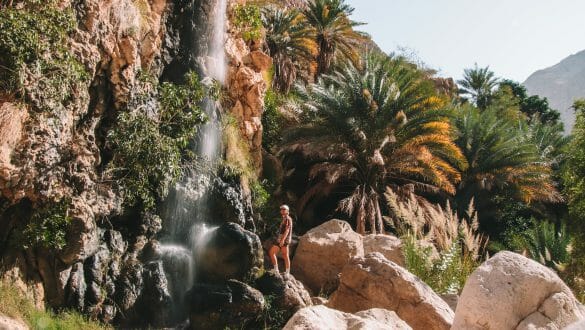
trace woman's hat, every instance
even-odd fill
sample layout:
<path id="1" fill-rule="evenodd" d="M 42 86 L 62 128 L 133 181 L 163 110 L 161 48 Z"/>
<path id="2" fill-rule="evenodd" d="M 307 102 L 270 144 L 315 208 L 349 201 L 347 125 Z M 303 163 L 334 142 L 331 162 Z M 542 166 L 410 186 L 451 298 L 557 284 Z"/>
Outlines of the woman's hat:
<path id="1" fill-rule="evenodd" d="M 280 209 L 286 209 L 284 210 L 289 211 L 289 206 L 285 204 L 284 204 L 280 206 Z"/>

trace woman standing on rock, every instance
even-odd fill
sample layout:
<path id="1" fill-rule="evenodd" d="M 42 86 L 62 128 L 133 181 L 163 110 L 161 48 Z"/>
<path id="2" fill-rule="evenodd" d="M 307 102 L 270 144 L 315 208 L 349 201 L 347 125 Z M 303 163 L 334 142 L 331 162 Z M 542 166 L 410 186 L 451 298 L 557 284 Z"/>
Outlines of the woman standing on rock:
<path id="1" fill-rule="evenodd" d="M 282 219 L 279 229 L 278 236 L 276 240 L 269 250 L 269 254 L 272 265 L 274 270 L 278 273 L 278 263 L 276 254 L 280 251 L 284 260 L 285 268 L 285 272 L 287 275 L 290 271 L 289 244 L 291 243 L 292 237 L 292 219 L 289 215 L 289 207 L 286 205 L 280 205 L 280 212 Z"/>

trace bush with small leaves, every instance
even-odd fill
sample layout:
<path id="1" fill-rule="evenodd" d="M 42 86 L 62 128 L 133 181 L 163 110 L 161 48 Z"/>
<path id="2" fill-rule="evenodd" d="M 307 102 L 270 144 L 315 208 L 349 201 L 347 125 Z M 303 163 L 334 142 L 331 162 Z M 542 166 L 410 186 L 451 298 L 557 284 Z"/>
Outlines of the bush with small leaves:
<path id="1" fill-rule="evenodd" d="M 68 102 L 77 89 L 78 84 L 85 82 L 88 77 L 86 70 L 73 56 L 67 48 L 67 36 L 76 28 L 76 21 L 73 11 L 69 9 L 61 9 L 56 0 L 45 1 L 35 0 L 22 1 L 23 7 L 16 8 L 9 6 L 0 10 L 0 88 L 6 92 L 16 94 L 22 99 L 30 103 L 39 110 L 50 111 L 54 109 L 57 104 Z"/>
<path id="2" fill-rule="evenodd" d="M 69 212 L 70 200 L 65 199 L 58 202 L 51 204 L 39 209 L 35 212 L 22 232 L 16 240 L 21 245 L 25 248 L 36 248 L 38 247 L 55 250 L 59 250 L 66 246 L 66 235 L 71 219 Z"/>

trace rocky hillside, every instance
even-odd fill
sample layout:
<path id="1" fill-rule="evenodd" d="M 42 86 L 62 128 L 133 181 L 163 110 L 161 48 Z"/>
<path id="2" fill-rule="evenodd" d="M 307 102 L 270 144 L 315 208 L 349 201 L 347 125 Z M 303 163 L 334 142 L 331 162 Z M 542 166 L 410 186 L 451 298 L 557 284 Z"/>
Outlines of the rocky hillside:
<path id="1" fill-rule="evenodd" d="M 585 97 L 585 50 L 567 57 L 552 67 L 537 71 L 528 77 L 526 81 L 523 83 L 530 95 L 537 95 L 547 98 L 552 108 L 557 109 L 561 114 L 561 119 L 565 126 L 565 130 L 568 134 L 573 127 L 575 120 L 575 116 L 571 107 L 575 99 Z"/>
<path id="2" fill-rule="evenodd" d="M 176 270 L 162 265 L 168 250 L 159 248 L 158 240 L 167 233 L 164 209 L 176 189 L 167 184 L 180 178 L 191 156 L 192 133 L 205 117 L 202 108 L 204 93 L 211 99 L 215 87 L 217 109 L 231 133 L 224 138 L 220 151 L 224 166 L 233 170 L 228 175 L 212 174 L 191 186 L 204 186 L 213 197 L 205 203 L 218 224 L 229 221 L 238 223 L 236 230 L 253 226 L 249 194 L 243 174 L 232 169 L 247 166 L 261 168 L 261 116 L 266 85 L 262 75 L 271 65 L 271 59 L 260 50 L 261 41 L 244 40 L 238 27 L 226 22 L 221 26 L 226 67 L 223 86 L 202 79 L 214 64 L 209 50 L 210 16 L 219 1 L 121 0 L 105 1 L 52 1 L 44 2 L 21 0 L 0 3 L 0 196 L 0 279 L 17 287 L 39 307 L 72 308 L 102 322 L 141 326 L 162 326 L 172 322 L 173 289 L 169 275 Z M 228 1 L 224 14 L 229 18 L 243 1 Z"/>

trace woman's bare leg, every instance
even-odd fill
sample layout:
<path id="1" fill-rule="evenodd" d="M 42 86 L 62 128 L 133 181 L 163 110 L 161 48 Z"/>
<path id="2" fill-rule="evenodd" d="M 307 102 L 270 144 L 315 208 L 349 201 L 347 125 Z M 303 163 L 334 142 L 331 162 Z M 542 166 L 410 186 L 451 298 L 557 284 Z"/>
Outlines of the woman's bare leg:
<path id="1" fill-rule="evenodd" d="M 275 245 L 273 245 L 269 250 L 269 256 L 274 269 L 278 272 L 278 265 L 277 258 L 276 254 L 278 253 L 279 247 Z"/>
<path id="2" fill-rule="evenodd" d="M 285 268 L 285 273 L 290 273 L 290 262 L 288 245 L 281 247 L 280 251 L 284 260 Z"/>

